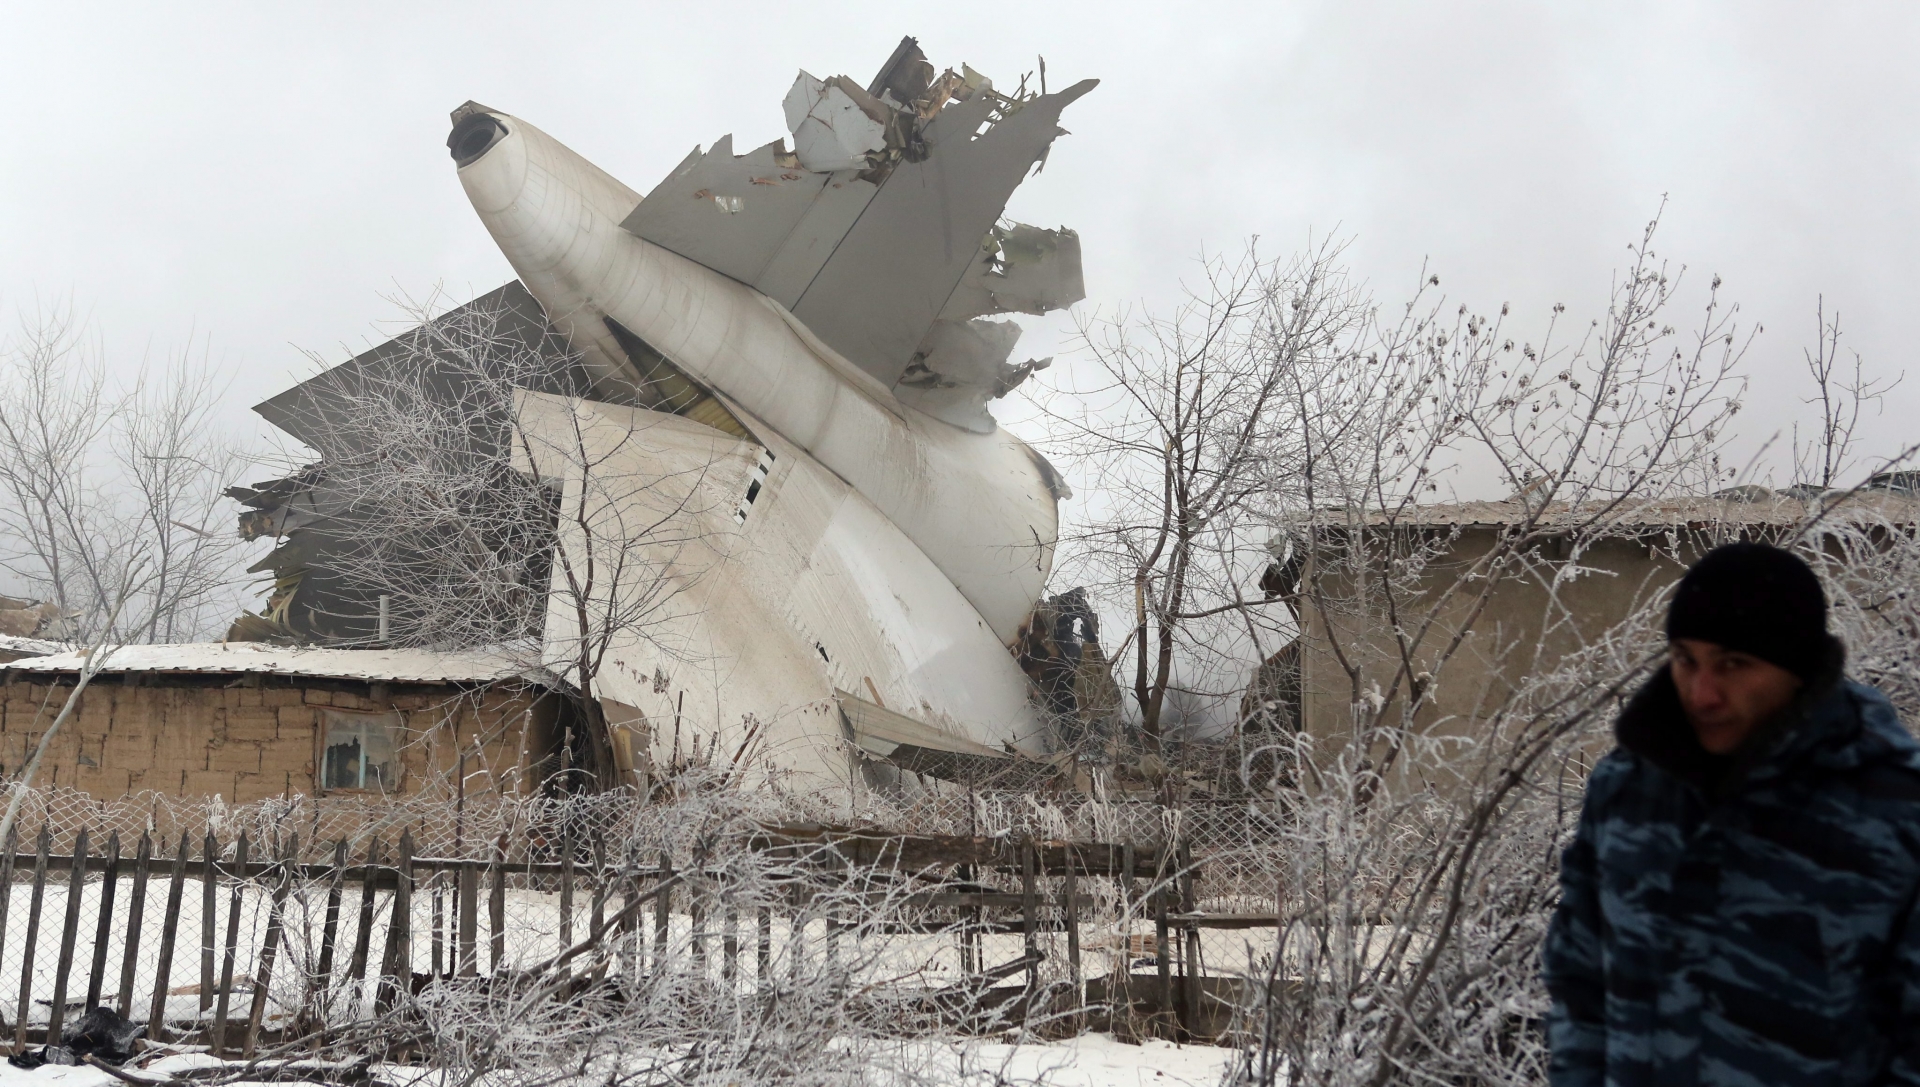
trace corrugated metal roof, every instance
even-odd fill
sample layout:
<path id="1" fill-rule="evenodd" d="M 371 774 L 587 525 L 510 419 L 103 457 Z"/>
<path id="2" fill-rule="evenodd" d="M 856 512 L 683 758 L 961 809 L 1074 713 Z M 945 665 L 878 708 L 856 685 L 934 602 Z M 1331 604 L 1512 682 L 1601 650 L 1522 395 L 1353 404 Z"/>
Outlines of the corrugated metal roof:
<path id="1" fill-rule="evenodd" d="M 544 683 L 553 681 L 537 668 L 529 668 L 529 657 L 500 650 L 440 651 L 417 649 L 368 649 L 285 647 L 244 642 L 113 646 L 102 673 L 264 674 L 404 683 L 485 683 L 520 677 Z M 77 672 L 83 667 L 87 651 L 64 647 L 69 651 L 10 662 L 3 667 L 20 672 L 47 673 Z"/>
<path id="2" fill-rule="evenodd" d="M 1804 522 L 1821 511 L 1823 499 L 1746 492 L 1738 495 L 1627 500 L 1610 509 L 1606 502 L 1553 503 L 1540 516 L 1544 527 L 1579 524 L 1594 520 L 1616 527 L 1656 529 L 1714 524 L 1789 527 Z M 1391 514 L 1377 509 L 1367 511 L 1360 520 L 1370 526 L 1392 525 L 1496 528 L 1513 524 L 1528 516 L 1528 505 L 1517 499 L 1424 505 Z M 1859 493 L 1843 501 L 1825 517 L 1842 522 L 1884 519 L 1906 524 L 1920 523 L 1920 496 L 1880 491 Z M 1340 512 L 1332 509 L 1321 526 L 1334 529 L 1340 524 Z"/>

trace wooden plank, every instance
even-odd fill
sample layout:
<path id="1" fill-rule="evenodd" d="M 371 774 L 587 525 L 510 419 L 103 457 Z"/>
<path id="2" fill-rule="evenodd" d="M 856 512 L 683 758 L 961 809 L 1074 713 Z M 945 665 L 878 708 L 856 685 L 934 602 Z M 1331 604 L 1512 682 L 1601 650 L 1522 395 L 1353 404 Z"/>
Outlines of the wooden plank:
<path id="1" fill-rule="evenodd" d="M 1039 985 L 1038 968 L 1037 926 L 1038 898 L 1036 884 L 1037 853 L 1030 835 L 1024 839 L 1021 855 L 1023 949 L 1027 962 L 1027 1016 L 1033 1015 L 1032 1001 L 1037 994 Z"/>
<path id="2" fill-rule="evenodd" d="M 0 856 L 0 967 L 4 967 L 4 948 L 8 929 L 7 922 L 9 912 L 15 866 L 15 856 L 18 844 L 18 823 L 9 828 L 4 847 L 4 856 Z M 0 1020 L 0 1029 L 4 1029 L 4 1020 Z"/>
<path id="3" fill-rule="evenodd" d="M 703 981 L 712 975 L 707 958 L 707 895 L 699 882 L 688 882 L 687 887 L 687 943 L 693 944 L 693 966 Z M 687 877 L 696 879 L 706 874 L 707 860 L 704 853 L 694 852 L 693 857 L 693 868 L 687 869 Z"/>
<path id="4" fill-rule="evenodd" d="M 1133 959 L 1132 935 L 1134 919 L 1133 910 L 1136 899 L 1134 880 L 1135 846 L 1130 841 L 1123 846 L 1122 874 L 1115 879 L 1119 900 L 1119 915 L 1123 927 L 1120 933 L 1122 944 L 1121 968 L 1118 973 L 1119 987 L 1118 1003 L 1123 1010 L 1125 1021 L 1130 1024 L 1133 1020 L 1135 1008 L 1132 995 Z"/>
<path id="5" fill-rule="evenodd" d="M 597 830 L 592 837 L 594 876 L 590 936 L 597 946 L 603 936 L 605 928 L 605 912 L 609 889 L 605 836 Z"/>
<path id="6" fill-rule="evenodd" d="M 166 1033 L 166 1007 L 172 962 L 174 956 L 184 890 L 184 882 L 191 849 L 191 836 L 183 830 L 172 868 L 148 1020 L 148 1037 L 157 1041 L 164 1040 Z"/>
<path id="7" fill-rule="evenodd" d="M 31 1012 L 31 991 L 38 932 L 43 908 L 45 884 L 50 844 L 49 828 L 43 823 L 38 839 L 27 929 L 22 947 L 22 958 L 16 1026 L 16 1051 L 24 1051 Z"/>
<path id="8" fill-rule="evenodd" d="M 804 900 L 805 890 L 802 886 L 796 885 L 790 891 L 792 898 L 788 945 L 789 961 L 789 979 L 797 981 L 800 976 L 802 968 L 801 961 L 805 956 L 805 931 L 806 921 Z"/>
<path id="9" fill-rule="evenodd" d="M 124 944 L 116 1008 L 123 1018 L 131 1014 L 133 992 L 144 925 L 144 913 L 153 847 L 151 833 L 143 833 L 136 850 L 133 884 L 130 891 L 128 925 Z"/>
<path id="10" fill-rule="evenodd" d="M 110 834 L 107 852 L 107 864 L 102 881 L 98 905 L 91 967 L 88 978 L 88 987 L 83 1009 L 91 1009 L 99 1004 L 104 984 L 108 945 L 112 932 L 113 907 L 116 896 L 120 857 L 120 842 L 118 833 L 115 829 Z"/>
<path id="11" fill-rule="evenodd" d="M 462 976 L 478 976 L 477 931 L 477 897 L 478 869 L 472 861 L 461 861 L 458 866 L 457 901 L 456 911 L 458 923 L 457 973 Z"/>
<path id="12" fill-rule="evenodd" d="M 332 977 L 339 929 L 348 846 L 346 837 L 337 840 L 334 852 L 333 872 L 329 880 L 323 923 L 322 941 L 315 979 L 315 998 L 313 1006 L 317 1014 L 318 1026 L 323 1027 L 328 1022 L 331 1008 Z"/>
<path id="13" fill-rule="evenodd" d="M 756 911 L 756 980 L 759 991 L 763 993 L 770 992 L 771 954 L 771 908 L 762 904 Z"/>
<path id="14" fill-rule="evenodd" d="M 1070 855 L 1063 871 L 1060 904 L 1067 936 L 1069 977 L 1072 990 L 1072 1001 L 1074 1009 L 1078 1009 L 1084 1004 L 1084 993 L 1078 911 L 1077 880 Z"/>
<path id="15" fill-rule="evenodd" d="M 226 933 L 214 1019 L 211 1028 L 211 1051 L 216 1057 L 225 1055 L 226 1049 L 226 1035 L 237 956 L 240 919 L 247 882 L 236 879 L 229 893 Z M 234 866 L 241 871 L 245 870 L 250 842 L 246 832 L 242 831 L 236 841 Z"/>
<path id="16" fill-rule="evenodd" d="M 380 988 L 376 994 L 375 1013 L 381 1014 L 393 1008 L 401 995 L 412 993 L 411 908 L 414 842 L 410 829 L 402 830 L 397 859 L 397 878 L 388 937 L 382 964 Z"/>
<path id="17" fill-rule="evenodd" d="M 1170 1033 L 1174 1019 L 1174 1005 L 1171 973 L 1169 929 L 1168 888 L 1163 885 L 1155 888 L 1151 893 L 1154 899 L 1156 944 L 1155 949 L 1158 986 L 1157 999 L 1162 1028 Z"/>
<path id="18" fill-rule="evenodd" d="M 77 832 L 73 852 L 74 862 L 71 866 L 59 957 L 56 964 L 54 992 L 46 1035 L 50 1039 L 59 1039 L 63 1025 L 65 999 L 73 963 L 73 956 L 85 886 L 86 870 L 85 858 L 88 852 L 88 830 L 84 826 Z"/>
<path id="19" fill-rule="evenodd" d="M 960 964 L 960 971 L 963 978 L 971 978 L 981 968 L 975 962 L 971 929 L 971 911 L 962 908 L 956 934 Z M 972 882 L 972 866 L 963 864 L 955 867 L 954 880 L 964 885 Z"/>
<path id="20" fill-rule="evenodd" d="M 217 866 L 219 850 L 216 836 L 209 829 L 203 840 L 202 884 L 201 947 L 199 1003 L 202 1013 L 210 1009 L 214 997 L 215 963 L 218 936 L 217 923 Z"/>
<path id="21" fill-rule="evenodd" d="M 559 944 L 563 949 L 572 946 L 572 918 L 574 899 L 575 861 L 575 845 L 571 819 L 563 826 L 561 847 L 559 901 Z"/>
<path id="22" fill-rule="evenodd" d="M 906 835 L 877 830 L 857 830 L 853 828 L 791 825 L 767 830 L 752 843 L 760 850 L 799 858 L 827 845 L 853 865 L 895 867 L 907 872 L 966 863 L 1013 872 L 1019 871 L 1019 844 L 1005 839 L 938 835 Z M 1124 844 L 1084 841 L 1036 843 L 1038 873 L 1052 877 L 1064 870 L 1065 857 L 1071 853 L 1081 875 L 1112 876 L 1120 874 Z M 1154 873 L 1145 858 L 1138 858 L 1140 866 L 1130 871 L 1148 877 Z"/>
<path id="23" fill-rule="evenodd" d="M 353 994 L 353 1003 L 349 1012 L 350 1017 L 357 1018 L 364 1000 L 364 988 L 373 923 L 375 886 L 373 874 L 380 855 L 380 842 L 376 835 L 369 843 L 357 915 L 357 929 L 347 979 Z"/>
<path id="24" fill-rule="evenodd" d="M 430 968 L 433 976 L 437 979 L 446 977 L 445 969 L 446 871 L 444 867 L 435 865 L 429 878 L 432 918 L 431 923 Z"/>
<path id="25" fill-rule="evenodd" d="M 1189 923 L 1182 926 L 1185 932 L 1185 954 L 1183 958 L 1184 1027 L 1188 1038 L 1196 1037 L 1201 1027 L 1200 976 L 1202 967 L 1199 928 Z M 1181 900 L 1181 911 L 1191 917 L 1196 909 L 1195 872 L 1189 843 L 1182 839 L 1177 845 L 1176 852 Z"/>
<path id="26" fill-rule="evenodd" d="M 637 993 L 637 981 L 641 968 L 644 922 L 639 909 L 628 910 L 623 906 L 640 901 L 643 892 L 638 853 L 630 850 L 622 877 L 623 899 L 622 942 L 625 960 L 623 972 L 629 993 Z"/>
<path id="27" fill-rule="evenodd" d="M 489 974 L 498 974 L 504 967 L 506 956 L 506 934 L 505 899 L 507 872 L 505 838 L 503 833 L 496 840 L 493 853 L 489 861 L 489 894 L 488 909 L 489 931 Z"/>
<path id="28" fill-rule="evenodd" d="M 664 974 L 668 966 L 667 951 L 670 935 L 672 887 L 668 887 L 659 893 L 654 902 L 654 927 L 653 938 L 655 970 Z M 670 852 L 663 851 L 660 860 L 660 882 L 665 883 L 673 878 L 672 859 Z"/>
<path id="29" fill-rule="evenodd" d="M 290 864 L 276 881 L 270 904 L 268 923 L 262 949 L 254 973 L 254 989 L 242 1053 L 243 1059 L 251 1060 L 255 1053 L 268 999 L 274 966 L 282 938 L 284 903 L 291 885 L 292 874 Z M 297 836 L 290 834 L 285 849 L 284 857 L 289 863 L 298 853 Z"/>
<path id="30" fill-rule="evenodd" d="M 1170 924 L 1198 929 L 1242 930 L 1261 928 L 1274 928 L 1282 922 L 1281 916 L 1274 913 L 1231 913 L 1221 914 L 1176 912 L 1169 915 Z"/>
<path id="31" fill-rule="evenodd" d="M 600 947 L 606 933 L 606 906 L 611 893 L 613 876 L 609 871 L 605 837 L 601 831 L 595 831 L 592 836 L 593 864 L 593 892 L 589 932 L 590 938 L 596 949 Z M 606 963 L 602 960 L 589 975 L 596 984 L 605 977 Z"/>

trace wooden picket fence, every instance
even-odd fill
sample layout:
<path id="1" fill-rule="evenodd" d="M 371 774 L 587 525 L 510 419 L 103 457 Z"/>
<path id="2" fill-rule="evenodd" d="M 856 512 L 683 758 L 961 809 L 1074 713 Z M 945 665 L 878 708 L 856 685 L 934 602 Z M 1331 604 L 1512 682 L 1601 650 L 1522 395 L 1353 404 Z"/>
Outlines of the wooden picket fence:
<path id="1" fill-rule="evenodd" d="M 692 936 L 686 949 L 705 967 L 716 949 L 720 976 L 767 982 L 774 949 L 772 908 L 745 908 L 695 892 L 670 856 L 610 858 L 601 834 L 529 836 L 511 859 L 505 837 L 483 844 L 479 857 L 418 857 L 410 830 L 389 848 L 374 836 L 357 858 L 341 838 L 326 861 L 303 860 L 297 835 L 289 834 L 263 847 L 243 833 L 225 844 L 212 832 L 166 844 L 144 833 L 127 858 L 117 831 L 97 851 L 82 828 L 66 854 L 52 852 L 53 835 L 43 826 L 27 853 L 13 834 L 0 850 L 0 984 L 18 982 L 8 1029 L 16 1049 L 53 1037 L 85 1010 L 101 1005 L 148 1024 L 150 1039 L 203 1043 L 216 1053 L 252 1057 L 257 1047 L 392 1010 L 402 996 L 438 979 L 501 974 L 523 964 L 525 944 L 509 916 L 509 890 L 554 903 L 528 930 L 564 949 L 624 939 L 625 971 L 640 971 L 643 954 L 664 961 L 676 902 Z M 1082 879 L 1104 879 L 1153 924 L 1156 974 L 1106 979 L 1098 999 L 1140 1005 L 1169 1033 L 1197 1033 L 1199 928 L 1264 925 L 1270 918 L 1205 917 L 1193 912 L 1193 867 L 1178 851 L 1089 842 L 1062 843 L 771 828 L 751 847 L 839 874 L 840 886 L 863 871 L 945 872 L 944 879 L 904 901 L 959 921 L 903 921 L 887 931 L 938 931 L 956 940 L 969 999 L 1020 1000 L 1029 1011 L 1042 994 L 1040 935 L 1064 933 L 1068 982 L 1047 998 L 1084 1006 L 1090 993 L 1081 965 Z M 786 932 L 800 940 L 810 899 L 823 884 L 795 883 Z M 987 963 L 982 938 L 1022 936 L 1023 954 L 1006 964 Z M 828 955 L 838 932 L 832 914 L 825 919 Z M 997 874 L 1016 886 L 1003 890 L 983 883 Z M 57 931 L 59 951 L 49 964 L 44 955 Z M 509 936 L 523 955 L 509 960 Z M 994 987 L 1024 973 L 1024 984 Z"/>

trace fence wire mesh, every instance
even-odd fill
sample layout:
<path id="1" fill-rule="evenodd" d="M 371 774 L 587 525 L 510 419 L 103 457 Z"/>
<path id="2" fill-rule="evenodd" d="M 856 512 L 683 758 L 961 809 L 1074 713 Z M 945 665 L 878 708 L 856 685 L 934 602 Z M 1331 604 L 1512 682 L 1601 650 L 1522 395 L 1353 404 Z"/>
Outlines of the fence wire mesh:
<path id="1" fill-rule="evenodd" d="M 261 1029 L 358 1020 L 375 1014 L 381 977 L 478 978 L 545 962 L 620 917 L 627 903 L 676 870 L 684 886 L 668 911 L 640 907 L 608 937 L 621 947 L 600 969 L 601 976 L 640 984 L 664 957 L 735 986 L 769 986 L 801 959 L 840 956 L 860 964 L 858 983 L 933 990 L 1037 957 L 1009 977 L 1055 992 L 1095 978 L 1157 969 L 1162 950 L 1203 973 L 1215 962 L 1232 971 L 1271 946 L 1273 932 L 1202 931 L 1158 947 L 1151 898 L 1157 888 L 1174 910 L 1245 914 L 1275 911 L 1277 890 L 1262 859 L 1274 839 L 1276 814 L 1246 803 L 1164 804 L 1013 793 L 771 795 L 723 804 L 734 838 L 700 805 L 650 803 L 631 792 L 539 797 L 288 796 L 242 805 L 144 792 L 106 801 L 69 788 L 37 788 L 21 794 L 13 875 L 0 890 L 0 1005 L 9 1032 L 74 1018 L 96 1002 L 141 1019 L 153 1009 L 178 1030 L 246 1021 L 258 996 Z M 1032 927 L 908 901 L 898 876 L 840 875 L 796 898 L 768 899 L 768 869 L 738 839 L 740 825 L 849 827 L 888 835 L 1124 843 L 1159 864 L 1137 880 L 1083 874 L 1074 882 L 1076 956 L 1068 949 L 1064 878 L 1043 871 L 1032 880 Z M 397 911 L 393 866 L 403 832 L 412 848 L 410 903 Z M 579 878 L 562 890 L 563 843 L 570 843 Z M 335 858 L 380 877 L 336 880 Z M 1023 892 L 1017 871 L 997 876 L 1002 897 Z M 83 830 L 91 867 L 73 867 Z M 43 834 L 48 861 L 43 876 L 33 870 Z M 144 882 L 134 873 L 141 848 L 150 851 Z M 242 872 L 237 852 L 244 836 L 251 863 Z M 107 853 L 120 858 L 109 880 Z"/>

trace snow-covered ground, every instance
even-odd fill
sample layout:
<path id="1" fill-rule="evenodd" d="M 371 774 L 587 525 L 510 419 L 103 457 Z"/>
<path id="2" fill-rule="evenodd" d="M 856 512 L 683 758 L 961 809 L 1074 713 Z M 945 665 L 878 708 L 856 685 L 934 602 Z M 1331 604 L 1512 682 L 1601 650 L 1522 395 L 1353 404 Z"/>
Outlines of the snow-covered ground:
<path id="1" fill-rule="evenodd" d="M 1057 1042 L 1016 1044 L 968 1039 L 903 1043 L 902 1062 L 915 1068 L 919 1082 L 951 1084 L 957 1087 L 1000 1087 L 1011 1083 L 1051 1087 L 1209 1087 L 1220 1082 L 1233 1057 L 1233 1050 L 1207 1046 L 1182 1046 L 1154 1039 L 1139 1045 L 1120 1042 L 1107 1035 L 1095 1034 Z M 25 1072 L 0 1062 L 0 1087 L 122 1087 L 122 1083 L 99 1069 L 83 1066 L 48 1066 Z M 214 1063 L 204 1055 L 186 1054 L 165 1057 L 133 1072 L 158 1080 L 167 1072 Z M 375 1070 L 379 1077 L 420 1087 L 433 1087 L 437 1077 L 413 1069 L 389 1068 Z"/>
<path id="2" fill-rule="evenodd" d="M 1184 1046 L 1154 1039 L 1135 1046 L 1102 1034 L 1093 1034 L 1058 1042 L 1015 1045 L 972 1041 L 944 1043 L 931 1057 L 934 1068 L 944 1064 L 953 1070 L 952 1083 L 985 1086 L 1008 1083 L 1046 1084 L 1050 1087 L 1172 1087 L 1220 1084 L 1235 1051 L 1211 1046 Z"/>

